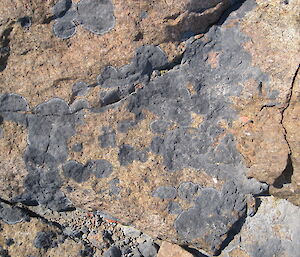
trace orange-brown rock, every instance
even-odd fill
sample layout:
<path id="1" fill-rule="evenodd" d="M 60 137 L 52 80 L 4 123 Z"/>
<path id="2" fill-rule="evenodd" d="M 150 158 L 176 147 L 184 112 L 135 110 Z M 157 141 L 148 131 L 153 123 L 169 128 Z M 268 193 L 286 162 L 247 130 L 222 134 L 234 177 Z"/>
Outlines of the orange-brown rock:
<path id="1" fill-rule="evenodd" d="M 159 251 L 157 255 L 157 257 L 192 257 L 194 256 L 190 253 L 186 251 L 182 248 L 180 246 L 169 243 L 164 241 L 161 245 Z"/>
<path id="2" fill-rule="evenodd" d="M 276 108 L 270 108 L 264 107 L 252 121 L 245 124 L 239 132 L 238 139 L 239 137 L 239 147 L 241 152 L 245 158 L 250 168 L 246 174 L 250 177 L 254 177 L 260 181 L 265 182 L 272 185 L 281 174 L 286 167 L 287 166 L 288 158 L 290 152 L 288 143 L 286 141 L 284 128 L 281 123 L 282 117 L 282 111 Z"/>

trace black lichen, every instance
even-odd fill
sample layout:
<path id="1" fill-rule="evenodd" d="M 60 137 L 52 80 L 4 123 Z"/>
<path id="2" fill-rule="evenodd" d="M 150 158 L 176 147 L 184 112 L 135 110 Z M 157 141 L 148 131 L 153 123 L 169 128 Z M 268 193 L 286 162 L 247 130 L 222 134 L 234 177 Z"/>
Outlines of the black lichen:
<path id="1" fill-rule="evenodd" d="M 71 0 L 59 0 L 53 7 L 53 16 L 56 20 L 53 26 L 53 31 L 56 36 L 62 39 L 67 39 L 73 36 L 76 32 L 76 26 L 80 25 L 91 32 L 96 34 L 101 35 L 111 30 L 115 25 L 115 20 L 113 6 L 112 2 L 109 0 L 82 0 L 77 4 L 73 4 Z"/>
<path id="2" fill-rule="evenodd" d="M 70 160 L 72 161 L 68 161 L 63 167 L 63 173 L 65 177 L 71 178 L 78 183 L 80 183 L 84 182 L 88 180 L 91 174 L 91 172 L 88 168 L 87 170 L 84 165 L 76 161 Z"/>
<path id="3" fill-rule="evenodd" d="M 86 29 L 90 31 L 95 34 L 102 35 L 107 32 L 114 28 L 115 24 L 114 10 L 112 2 L 109 0 L 81 0 L 77 5 L 78 19 L 81 25 Z"/>
<path id="4" fill-rule="evenodd" d="M 106 160 L 93 160 L 89 161 L 84 165 L 76 161 L 72 160 L 70 160 L 64 165 L 63 166 L 63 173 L 65 177 L 71 178 L 78 183 L 81 183 L 86 181 L 91 177 L 89 176 L 93 175 L 97 178 L 104 178 L 110 176 L 113 170 L 111 163 Z"/>
<path id="5" fill-rule="evenodd" d="M 119 151 L 118 158 L 119 156 L 119 161 L 122 166 L 126 166 L 130 164 L 134 161 L 136 160 L 137 161 L 146 162 L 148 158 L 148 155 L 146 151 L 144 150 L 137 150 L 133 147 L 127 144 L 124 144 L 120 146 Z"/>
<path id="6" fill-rule="evenodd" d="M 116 145 L 116 134 L 115 130 L 110 127 L 102 127 L 102 135 L 99 136 L 100 147 L 101 146 L 103 148 L 111 147 L 115 147 Z"/>
<path id="7" fill-rule="evenodd" d="M 238 220 L 245 216 L 246 206 L 245 196 L 237 188 L 233 182 L 229 182 L 224 185 L 222 191 L 220 192 L 215 189 L 209 188 L 203 189 L 200 196 L 195 201 L 195 206 L 181 213 L 175 221 L 175 227 L 179 235 L 183 239 L 187 242 L 197 238 L 201 238 L 205 240 L 207 245 L 210 245 L 211 249 L 214 253 L 218 253 L 223 241 L 222 236 L 228 233 L 230 227 L 237 223 Z"/>
<path id="8" fill-rule="evenodd" d="M 152 195 L 153 197 L 157 197 L 163 199 L 175 199 L 177 194 L 177 192 L 175 188 L 170 186 L 160 186 L 153 191 Z"/>

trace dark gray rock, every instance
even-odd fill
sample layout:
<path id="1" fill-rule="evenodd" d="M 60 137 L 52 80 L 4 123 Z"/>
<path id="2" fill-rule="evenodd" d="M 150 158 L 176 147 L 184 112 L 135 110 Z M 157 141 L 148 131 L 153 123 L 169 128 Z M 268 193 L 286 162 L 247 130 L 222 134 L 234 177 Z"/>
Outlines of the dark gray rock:
<path id="1" fill-rule="evenodd" d="M 96 34 L 101 35 L 109 31 L 114 28 L 115 24 L 114 9 L 112 2 L 109 0 L 81 0 L 77 5 L 78 19 L 82 26 L 86 29 Z"/>
<path id="2" fill-rule="evenodd" d="M 51 231 L 45 231 L 41 232 L 38 232 L 36 236 L 34 241 L 34 245 L 36 248 L 45 249 L 54 248 L 58 245 L 55 239 L 57 236 L 57 234 L 55 232 Z"/>
<path id="3" fill-rule="evenodd" d="M 157 254 L 157 248 L 155 244 L 153 242 L 149 241 L 145 241 L 145 242 L 139 244 L 138 247 L 139 250 L 143 257 L 155 257 Z"/>
<path id="4" fill-rule="evenodd" d="M 26 213 L 21 209 L 16 207 L 12 207 L 8 205 L 2 203 L 2 205 L 0 202 L 0 219 L 4 222 L 8 224 L 13 224 L 21 222 L 27 218 L 28 217 Z"/>
<path id="5" fill-rule="evenodd" d="M 114 246 L 110 247 L 103 255 L 103 257 L 120 257 L 122 256 L 122 252 L 121 251 L 118 247 Z"/>
<path id="6" fill-rule="evenodd" d="M 156 188 L 153 193 L 153 197 L 157 197 L 163 199 L 175 199 L 177 194 L 177 192 L 175 188 L 170 186 L 161 186 L 157 188 Z"/>

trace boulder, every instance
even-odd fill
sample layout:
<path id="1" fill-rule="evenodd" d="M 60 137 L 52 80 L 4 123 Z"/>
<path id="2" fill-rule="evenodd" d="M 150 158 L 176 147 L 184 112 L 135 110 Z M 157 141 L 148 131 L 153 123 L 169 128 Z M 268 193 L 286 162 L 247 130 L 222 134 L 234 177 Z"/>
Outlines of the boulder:
<path id="1" fill-rule="evenodd" d="M 52 211 L 65 212 L 79 208 L 96 213 L 100 212 L 113 223 L 132 226 L 152 236 L 175 244 L 192 246 L 217 256 L 242 228 L 248 216 L 255 216 L 258 195 L 271 193 L 299 205 L 298 143 L 297 136 L 298 63 L 299 39 L 297 24 L 299 6 L 296 2 L 264 1 L 165 1 L 133 3 L 104 0 L 92 1 L 88 0 L 74 1 L 61 0 L 53 5 L 51 1 L 39 6 L 48 10 L 44 15 L 37 17 L 28 11 L 26 18 L 17 23 L 19 6 L 2 25 L 0 74 L 1 88 L 0 102 L 1 132 L 0 143 L 2 151 L 0 173 L 1 198 L 7 203 L 42 207 Z M 137 253 L 155 256 L 155 243 L 146 241 L 136 248 Z M 52 234 L 38 234 L 35 244 L 52 248 Z M 149 250 L 144 254 L 142 244 Z M 107 255 L 112 255 L 115 250 L 109 250 Z M 282 29 L 289 23 L 289 30 Z M 34 10 L 33 4 L 28 10 Z"/>

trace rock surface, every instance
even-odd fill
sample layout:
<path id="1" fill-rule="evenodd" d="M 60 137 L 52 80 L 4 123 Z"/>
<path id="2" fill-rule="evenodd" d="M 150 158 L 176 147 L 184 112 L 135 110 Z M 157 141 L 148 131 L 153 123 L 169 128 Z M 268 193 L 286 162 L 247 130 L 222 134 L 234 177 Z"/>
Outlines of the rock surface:
<path id="1" fill-rule="evenodd" d="M 99 0 L 29 2 L 21 1 L 5 1 L 5 8 L 0 10 L 0 148 L 0 217 L 7 235 L 18 229 L 23 230 L 27 226 L 39 226 L 26 220 L 35 213 L 39 218 L 32 219 L 38 224 L 42 218 L 61 226 L 53 231 L 33 228 L 37 233 L 35 238 L 27 237 L 20 240 L 32 242 L 36 249 L 48 248 L 46 252 L 34 250 L 33 254 L 57 254 L 49 252 L 80 236 L 80 242 L 85 246 L 81 256 L 103 254 L 107 256 L 156 256 L 158 245 L 150 237 L 141 235 L 139 229 L 153 238 L 204 250 L 208 255 L 229 254 L 242 257 L 244 246 L 234 249 L 235 253 L 224 250 L 231 240 L 242 234 L 250 221 L 264 222 L 262 217 L 268 210 L 272 198 L 263 201 L 256 214 L 258 195 L 270 193 L 300 206 L 299 143 L 297 129 L 299 118 L 299 1 L 220 1 L 171 1 L 142 2 Z M 288 233 L 283 232 L 283 236 L 274 236 L 276 242 L 281 242 L 284 246 L 265 251 L 266 246 L 262 246 L 255 252 L 249 245 L 245 254 L 252 256 L 269 256 L 294 253 L 283 239 Z M 293 212 L 291 219 L 299 218 L 298 207 L 287 207 L 287 212 Z M 61 244 L 55 241 L 59 234 L 64 238 Z M 286 225 L 287 221 L 279 217 L 279 225 Z M 245 237 L 245 245 L 251 244 L 251 239 Z M 255 227 L 249 227 L 254 236 L 257 232 Z M 91 219 L 86 226 L 86 212 Z M 14 256 L 18 254 L 2 246 Z M 113 230 L 104 222 L 113 223 Z M 283 205 L 293 206 L 282 200 Z M 285 209 L 280 205 L 277 210 Z"/>

